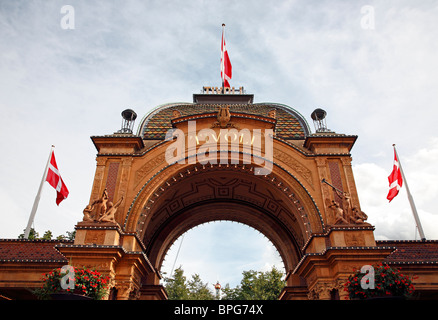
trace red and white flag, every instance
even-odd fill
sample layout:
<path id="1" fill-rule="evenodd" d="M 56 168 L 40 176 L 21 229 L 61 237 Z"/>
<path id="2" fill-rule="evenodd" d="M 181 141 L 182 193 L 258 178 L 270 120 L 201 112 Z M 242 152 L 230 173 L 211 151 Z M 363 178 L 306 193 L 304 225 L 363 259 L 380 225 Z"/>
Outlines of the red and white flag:
<path id="1" fill-rule="evenodd" d="M 59 205 L 61 201 L 62 201 L 67 198 L 69 192 L 65 184 L 62 179 L 57 166 L 54 154 L 54 152 L 52 151 L 48 167 L 47 173 L 46 180 L 57 192 L 56 204 Z"/>
<path id="2" fill-rule="evenodd" d="M 402 175 L 399 163 L 396 153 L 394 149 L 394 161 L 393 170 L 391 174 L 390 174 L 388 178 L 389 182 L 389 192 L 387 196 L 387 199 L 391 202 L 392 199 L 398 194 L 401 187 L 402 187 L 403 181 Z"/>
<path id="3" fill-rule="evenodd" d="M 222 33 L 221 50 L 221 77 L 223 82 L 223 86 L 228 88 L 230 87 L 229 80 L 231 80 L 232 76 L 232 68 L 228 53 L 226 47 L 225 41 L 224 28 L 223 29 Z M 223 27 L 225 26 L 223 23 Z"/>

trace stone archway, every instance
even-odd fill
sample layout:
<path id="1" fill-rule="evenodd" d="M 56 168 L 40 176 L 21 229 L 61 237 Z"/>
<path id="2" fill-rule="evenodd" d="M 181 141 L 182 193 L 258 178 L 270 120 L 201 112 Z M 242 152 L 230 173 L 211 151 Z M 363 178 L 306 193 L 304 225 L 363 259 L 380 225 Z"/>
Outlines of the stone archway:
<path id="1" fill-rule="evenodd" d="M 326 154 L 322 154 L 317 162 L 312 154 L 302 152 L 279 141 L 274 141 L 274 149 L 288 153 L 288 157 L 280 157 L 274 159 L 272 171 L 267 175 L 254 175 L 257 164 L 213 164 L 165 163 L 162 153 L 170 142 L 166 141 L 144 153 L 131 157 L 124 155 L 103 155 L 96 171 L 95 187 L 103 188 L 106 175 L 106 186 L 110 185 L 108 181 L 118 157 L 122 159 L 120 172 L 113 195 L 114 200 L 126 194 L 124 209 L 118 211 L 115 223 L 107 225 L 81 222 L 76 228 L 78 232 L 73 246 L 60 248 L 67 256 L 73 256 L 76 264 L 87 263 L 100 266 L 103 271 L 110 274 L 117 292 L 117 299 L 166 299 L 166 294 L 160 283 L 160 269 L 166 252 L 179 235 L 196 225 L 215 220 L 229 220 L 244 223 L 258 230 L 272 242 L 280 254 L 285 265 L 287 285 L 281 295 L 281 299 L 325 299 L 331 296 L 326 294 L 344 282 L 352 267 L 364 262 L 376 261 L 391 251 L 387 248 L 376 248 L 371 225 L 330 225 L 326 203 L 330 196 L 327 186 L 314 182 L 337 173 L 345 185 L 355 192 L 349 161 L 339 161 L 331 154 L 329 160 Z M 229 152 L 229 160 L 242 154 Z M 345 138 L 334 136 L 333 144 Z M 103 143 L 112 142 L 105 136 Z M 338 157 L 350 157 L 339 152 Z"/>
<path id="2" fill-rule="evenodd" d="M 150 242 L 150 246 L 146 253 L 152 263 L 156 263 L 157 270 L 161 270 L 163 260 L 167 252 L 175 240 L 185 232 L 203 223 L 217 221 L 231 221 L 238 222 L 253 228 L 261 233 L 274 245 L 281 257 L 286 270 L 289 270 L 297 264 L 302 255 L 301 251 L 294 238 L 281 223 L 267 213 L 249 205 L 237 202 L 216 201 L 211 203 L 198 204 L 178 214 L 167 222 L 165 226 L 156 232 L 156 234 Z"/>
<path id="3" fill-rule="evenodd" d="M 153 267 L 159 271 L 166 253 L 177 238 L 189 229 L 206 222 L 220 220 L 236 221 L 256 229 L 269 239 L 281 256 L 287 273 L 291 273 L 303 256 L 302 248 L 310 236 L 312 228 L 322 231 L 323 227 L 317 208 L 304 188 L 290 175 L 277 166 L 269 176 L 254 176 L 254 167 L 250 165 L 203 165 L 199 164 L 189 166 L 180 165 L 179 171 L 169 170 L 168 174 L 164 169 L 159 176 L 153 177 L 160 181 L 153 190 L 148 191 L 149 197 L 142 197 L 147 189 L 146 184 L 132 205 L 126 221 L 127 226 L 136 226 L 136 231 L 146 248 L 145 252 Z M 159 277 L 148 277 L 146 286 L 158 285 Z M 152 180 L 148 182 L 154 185 Z"/>
<path id="4" fill-rule="evenodd" d="M 281 296 L 282 299 L 325 299 L 331 295 L 326 293 L 338 287 L 358 263 L 371 263 L 388 254 L 390 249 L 376 247 L 372 226 L 357 219 L 340 224 L 331 205 L 336 200 L 350 218 L 353 211 L 361 212 L 351 166 L 350 151 L 357 137 L 333 133 L 308 135 L 302 117 L 276 105 L 277 111 L 282 112 L 282 118 L 277 118 L 270 105 L 200 105 L 185 105 L 184 114 L 169 107 L 160 107 L 143 121 L 141 128 L 142 136 L 116 134 L 92 138 L 98 152 L 96 173 L 90 199 L 90 205 L 99 200 L 107 190 L 108 202 L 116 201 L 121 205 L 108 224 L 85 218 L 86 208 L 83 222 L 78 223 L 74 245 L 60 248 L 76 264 L 95 265 L 111 277 L 119 299 L 166 299 L 166 293 L 160 285 L 160 271 L 165 254 L 175 240 L 186 231 L 195 226 L 209 221 L 226 220 L 241 222 L 259 231 L 273 243 L 283 260 L 287 274 L 287 286 Z M 198 156 L 203 154 L 196 138 L 202 130 L 210 132 L 212 140 L 208 139 L 208 154 L 220 154 L 220 161 L 201 162 Z M 230 137 L 230 149 L 218 142 L 222 127 L 241 128 L 242 135 L 221 136 L 226 140 Z M 270 167 L 269 174 L 255 175 L 261 163 Z M 221 122 L 221 111 L 230 109 L 228 122 Z M 178 134 L 169 138 L 164 136 L 166 128 L 173 128 Z M 170 161 L 167 157 L 169 150 L 171 154 L 176 150 L 175 160 Z M 184 142 L 174 148 L 173 139 Z M 261 128 L 265 130 L 263 142 L 260 133 Z M 251 139 L 245 134 L 251 130 L 253 134 Z M 190 124 L 196 120 L 196 127 Z"/>
<path id="5" fill-rule="evenodd" d="M 246 204 L 236 203 L 230 202 L 218 201 L 216 202 L 206 203 L 197 205 L 187 210 L 174 219 L 157 235 L 162 237 L 166 234 L 168 234 L 166 241 L 162 242 L 157 238 L 157 240 L 147 253 L 152 261 L 158 261 L 158 269 L 161 273 L 167 259 L 168 252 L 172 249 L 183 235 L 199 226 L 203 226 L 211 222 L 237 222 L 238 225 L 249 227 L 253 231 L 264 237 L 273 246 L 281 261 L 282 269 L 286 270 L 286 260 L 288 264 L 295 263 L 296 258 L 301 250 L 297 246 L 288 247 L 294 240 L 282 230 L 274 230 L 275 222 L 264 224 L 260 224 L 260 216 L 268 214 Z M 224 231 L 224 226 L 219 228 Z M 230 240 L 225 238 L 224 242 Z M 226 227 L 230 225 L 225 223 Z M 155 244 L 158 242 L 161 246 Z"/>

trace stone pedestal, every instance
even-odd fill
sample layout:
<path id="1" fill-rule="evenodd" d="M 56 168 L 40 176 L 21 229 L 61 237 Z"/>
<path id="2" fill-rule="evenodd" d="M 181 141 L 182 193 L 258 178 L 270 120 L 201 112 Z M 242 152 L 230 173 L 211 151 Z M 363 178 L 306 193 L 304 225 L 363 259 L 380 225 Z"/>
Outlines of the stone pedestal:
<path id="1" fill-rule="evenodd" d="M 143 285 L 140 289 L 139 301 L 140 300 L 167 300 L 168 298 L 167 293 L 162 285 Z"/>
<path id="2" fill-rule="evenodd" d="M 368 224 L 355 225 L 347 225 L 329 226 L 326 233 L 322 234 L 316 234 L 312 235 L 303 248 L 304 254 L 319 253 L 324 252 L 327 248 L 340 247 L 362 247 L 367 246 L 371 247 L 376 245 L 374 237 L 374 227 Z"/>
<path id="3" fill-rule="evenodd" d="M 303 285 L 295 280 L 297 279 L 306 279 L 309 300 L 310 299 L 328 300 L 337 298 L 342 299 L 348 298 L 346 294 L 343 290 L 345 282 L 355 269 L 359 269 L 364 265 L 372 265 L 380 262 L 392 252 L 395 248 L 391 247 L 377 246 L 373 234 L 374 227 L 367 224 L 361 225 L 346 225 L 329 227 L 327 232 L 323 234 L 316 234 L 311 237 L 304 247 L 305 254 L 291 275 L 287 278 L 288 286 L 284 291 L 283 297 L 292 299 L 301 298 L 303 294 L 303 290 L 298 289 Z M 301 292 L 294 298 L 294 292 Z"/>
<path id="4" fill-rule="evenodd" d="M 157 273 L 149 261 L 144 253 L 145 249 L 134 233 L 124 233 L 117 223 L 79 222 L 76 227 L 76 236 L 73 244 L 61 244 L 56 247 L 69 261 L 69 264 L 79 267 L 86 267 L 97 270 L 110 277 L 110 287 L 117 289 L 117 300 L 138 299 L 141 295 L 140 289 L 142 285 L 141 280 L 150 277 L 154 277 Z M 155 294 L 155 296 L 163 297 L 162 296 Z"/>
<path id="5" fill-rule="evenodd" d="M 74 245 L 106 245 L 119 246 L 122 232 L 118 224 L 108 222 L 104 223 L 88 222 L 79 222 L 76 226 L 76 234 L 75 236 Z"/>
<path id="6" fill-rule="evenodd" d="M 286 277 L 286 285 L 283 289 L 279 296 L 279 300 L 308 300 L 308 290 L 307 286 L 306 281 L 297 274 L 289 273 Z"/>

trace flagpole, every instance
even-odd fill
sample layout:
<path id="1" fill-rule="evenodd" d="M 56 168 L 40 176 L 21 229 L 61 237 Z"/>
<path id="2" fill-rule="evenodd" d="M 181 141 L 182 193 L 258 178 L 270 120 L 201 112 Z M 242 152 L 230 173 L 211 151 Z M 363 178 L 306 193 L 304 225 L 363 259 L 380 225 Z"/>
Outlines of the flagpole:
<path id="1" fill-rule="evenodd" d="M 26 239 L 28 239 L 31 227 L 32 224 L 36 213 L 40 198 L 42 189 L 44 185 L 44 183 L 47 177 L 48 169 L 48 168 L 54 148 L 52 144 L 49 156 L 40 185 L 36 196 L 34 202 L 30 216 L 28 222 L 25 232 L 24 237 Z"/>
<path id="2" fill-rule="evenodd" d="M 222 25 L 222 31 L 221 48 L 221 63 L 222 81 L 222 91 L 223 95 L 225 93 L 224 88 L 225 70 L 225 64 L 224 47 L 223 49 L 224 44 L 225 30 L 224 32 L 225 26 L 224 22 Z"/>
<path id="3" fill-rule="evenodd" d="M 393 144 L 394 149 L 397 159 L 402 176 L 403 180 L 405 184 L 409 202 L 412 210 L 416 224 L 418 230 L 422 241 L 426 240 L 420 220 L 418 215 L 414 201 L 409 189 L 407 181 L 402 168 L 401 162 L 396 149 L 395 144 Z"/>

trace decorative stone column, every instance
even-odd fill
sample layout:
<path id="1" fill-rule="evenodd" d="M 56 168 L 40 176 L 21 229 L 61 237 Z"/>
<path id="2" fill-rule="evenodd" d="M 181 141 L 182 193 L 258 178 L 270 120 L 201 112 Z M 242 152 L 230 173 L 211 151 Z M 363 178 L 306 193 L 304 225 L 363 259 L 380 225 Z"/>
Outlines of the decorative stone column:
<path id="1" fill-rule="evenodd" d="M 89 268 L 94 269 L 110 277 L 110 286 L 118 290 L 116 298 L 119 300 L 138 299 L 140 297 L 141 279 L 150 276 L 154 276 L 156 272 L 144 253 L 145 249 L 134 233 L 124 233 L 117 223 L 79 222 L 76 227 L 76 236 L 73 244 L 61 244 L 56 247 L 69 261 L 71 265 L 80 267 L 85 266 Z"/>
<path id="2" fill-rule="evenodd" d="M 343 289 L 343 285 L 348 277 L 352 274 L 354 269 L 359 269 L 364 265 L 372 265 L 382 261 L 386 257 L 396 249 L 393 247 L 377 246 L 373 234 L 374 227 L 365 224 L 360 226 L 349 225 L 341 226 L 331 226 L 325 234 L 313 235 L 304 248 L 305 256 L 303 257 L 294 271 L 294 274 L 306 279 L 309 290 L 308 299 L 332 299 L 331 294 L 332 290 L 337 290 L 340 299 L 344 300 L 348 295 Z"/>

